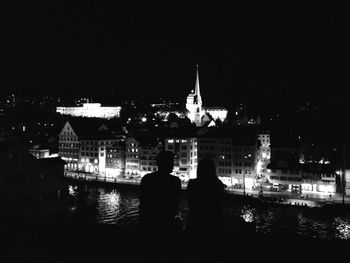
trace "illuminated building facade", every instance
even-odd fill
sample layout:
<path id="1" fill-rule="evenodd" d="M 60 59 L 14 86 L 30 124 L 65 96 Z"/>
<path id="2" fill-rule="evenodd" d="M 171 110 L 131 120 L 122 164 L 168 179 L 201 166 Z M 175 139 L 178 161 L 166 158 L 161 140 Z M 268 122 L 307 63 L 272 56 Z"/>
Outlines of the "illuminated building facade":
<path id="1" fill-rule="evenodd" d="M 58 107 L 56 108 L 56 112 L 61 114 L 64 115 L 70 115 L 76 117 L 101 118 L 109 119 L 112 118 L 119 117 L 121 108 L 120 106 L 114 107 L 102 107 L 100 103 L 84 103 L 82 107 Z"/>
<path id="2" fill-rule="evenodd" d="M 277 191 L 284 190 L 300 193 L 328 193 L 333 194 L 336 190 L 336 177 L 335 168 L 328 164 L 310 163 L 300 163 L 300 146 L 297 138 L 291 135 L 279 136 L 277 134 L 271 138 L 271 162 L 267 165 L 267 169 L 263 173 L 271 185 L 271 188 Z"/>
<path id="3" fill-rule="evenodd" d="M 336 192 L 336 172 L 334 168 L 330 165 L 324 164 L 310 163 L 305 164 L 301 164 L 302 174 L 302 181 L 301 188 L 302 192 L 319 192 L 332 193 Z"/>
<path id="4" fill-rule="evenodd" d="M 214 161 L 219 179 L 225 184 L 229 186 L 234 186 L 240 188 L 244 186 L 247 188 L 253 187 L 256 183 L 256 166 L 257 146 L 254 134 L 227 130 L 210 130 L 198 137 L 198 154 L 199 158 L 208 157 Z"/>
<path id="5" fill-rule="evenodd" d="M 178 177 L 183 181 L 187 181 L 192 178 L 196 178 L 196 172 L 198 163 L 197 150 L 197 138 L 194 136 L 185 136 L 173 135 L 165 137 L 165 150 L 170 151 L 174 153 L 174 167 L 173 174 Z"/>
<path id="6" fill-rule="evenodd" d="M 202 102 L 202 98 L 200 92 L 199 77 L 198 64 L 197 67 L 195 88 L 187 97 L 186 104 L 186 108 L 188 111 L 187 116 L 190 120 L 198 126 L 202 126 L 203 122 L 202 118 L 205 114 L 206 113 L 210 114 L 210 115 L 214 120 L 219 119 L 220 121 L 224 121 L 226 119 L 228 111 L 225 108 L 221 107 L 204 107 Z"/>
<path id="7" fill-rule="evenodd" d="M 140 161 L 141 176 L 143 176 L 148 173 L 154 172 L 158 170 L 157 162 L 156 161 L 156 157 L 161 150 L 162 152 L 163 146 L 163 145 L 162 141 L 160 141 L 154 138 L 154 139 L 149 140 L 141 142 L 141 146 L 142 146 L 141 150 Z"/>
<path id="8" fill-rule="evenodd" d="M 259 153 L 263 159 L 270 159 L 271 155 L 270 144 L 270 133 L 268 132 L 258 132 L 257 137 L 257 139 L 260 143 Z"/>
<path id="9" fill-rule="evenodd" d="M 141 150 L 140 142 L 136 140 L 137 139 L 131 137 L 126 139 L 126 148 L 125 169 L 125 175 L 128 176 L 132 177 L 136 177 L 141 175 L 140 162 L 140 148 Z"/>
<path id="10" fill-rule="evenodd" d="M 78 170 L 102 176 L 106 176 L 106 147 L 109 147 L 114 144 L 119 142 L 119 140 L 113 136 L 108 132 L 100 131 L 95 134 L 97 135 L 89 138 L 84 138 L 81 140 L 81 144 L 79 160 Z"/>
<path id="11" fill-rule="evenodd" d="M 58 154 L 50 154 L 50 150 L 47 148 L 42 148 L 38 145 L 28 150 L 29 153 L 38 159 L 47 158 L 53 158 L 58 157 Z"/>
<path id="12" fill-rule="evenodd" d="M 106 155 L 105 167 L 106 177 L 110 177 L 114 178 L 119 177 L 124 175 L 125 171 L 126 146 L 125 141 L 120 141 L 118 142 L 113 144 L 113 145 L 105 147 L 106 152 L 105 157 Z"/>
<path id="13" fill-rule="evenodd" d="M 156 161 L 156 157 L 161 150 L 163 150 L 163 141 L 159 138 L 153 137 L 151 136 L 137 135 L 133 137 L 127 138 L 126 143 L 126 150 L 125 175 L 128 177 L 139 177 L 144 175 L 148 173 L 154 172 L 158 170 L 157 162 Z"/>
<path id="14" fill-rule="evenodd" d="M 111 145 L 120 140 L 118 136 L 110 131 L 104 123 L 95 119 L 75 119 L 66 122 L 58 136 L 59 155 L 66 163 L 65 167 L 66 171 L 80 171 L 88 173 L 92 173 L 98 175 L 102 171 L 104 171 L 105 161 L 105 147 Z"/>
<path id="15" fill-rule="evenodd" d="M 59 155 L 66 163 L 65 168 L 69 170 L 76 170 L 78 169 L 78 165 L 80 152 L 80 141 L 78 137 L 78 135 L 73 129 L 71 124 L 67 121 L 58 136 L 59 140 L 58 144 L 59 146 Z"/>

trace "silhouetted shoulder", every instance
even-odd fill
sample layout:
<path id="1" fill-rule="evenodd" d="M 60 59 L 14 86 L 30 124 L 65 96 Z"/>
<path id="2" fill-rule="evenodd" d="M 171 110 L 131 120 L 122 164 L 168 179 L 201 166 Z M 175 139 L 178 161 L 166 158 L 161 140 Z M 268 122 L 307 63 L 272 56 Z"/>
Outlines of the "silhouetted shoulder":
<path id="1" fill-rule="evenodd" d="M 152 179 L 153 178 L 157 176 L 158 172 L 153 172 L 155 173 L 150 173 L 143 176 L 141 180 L 141 184 L 143 182 L 147 182 L 147 181 Z"/>

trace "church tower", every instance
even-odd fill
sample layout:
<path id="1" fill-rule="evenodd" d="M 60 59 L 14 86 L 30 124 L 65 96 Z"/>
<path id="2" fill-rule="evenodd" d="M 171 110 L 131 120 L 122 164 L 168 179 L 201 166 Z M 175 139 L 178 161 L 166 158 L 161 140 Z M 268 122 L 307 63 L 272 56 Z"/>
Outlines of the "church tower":
<path id="1" fill-rule="evenodd" d="M 201 126 L 202 123 L 201 118 L 203 115 L 202 103 L 202 99 L 200 94 L 199 77 L 199 72 L 198 65 L 196 65 L 196 79 L 195 88 L 194 92 L 193 89 L 190 94 L 187 97 L 186 109 L 189 111 L 187 117 L 198 126 Z"/>

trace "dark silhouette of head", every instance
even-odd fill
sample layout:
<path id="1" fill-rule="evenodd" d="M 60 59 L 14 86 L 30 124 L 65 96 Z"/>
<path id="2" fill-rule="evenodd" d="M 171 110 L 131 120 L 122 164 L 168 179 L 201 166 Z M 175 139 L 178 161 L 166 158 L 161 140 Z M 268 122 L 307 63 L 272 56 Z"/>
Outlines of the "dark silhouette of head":
<path id="1" fill-rule="evenodd" d="M 204 157 L 204 158 L 200 160 L 198 165 L 197 172 L 197 178 L 202 180 L 218 179 L 216 174 L 216 170 L 215 163 L 208 157 Z"/>
<path id="2" fill-rule="evenodd" d="M 162 151 L 157 155 L 156 159 L 158 167 L 158 171 L 166 173 L 170 173 L 173 171 L 174 165 L 174 155 L 172 152 L 168 151 Z"/>

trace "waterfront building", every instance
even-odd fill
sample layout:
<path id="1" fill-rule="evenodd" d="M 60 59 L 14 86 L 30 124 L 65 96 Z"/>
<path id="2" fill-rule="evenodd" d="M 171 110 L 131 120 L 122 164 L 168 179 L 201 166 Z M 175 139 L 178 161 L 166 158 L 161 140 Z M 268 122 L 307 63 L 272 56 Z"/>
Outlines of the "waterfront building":
<path id="1" fill-rule="evenodd" d="M 229 129 L 207 128 L 209 129 L 198 131 L 198 155 L 199 159 L 206 157 L 212 158 L 216 166 L 219 179 L 226 185 L 240 188 L 244 187 L 251 188 L 256 184 L 256 166 L 257 148 L 256 135 L 254 130 L 246 129 Z"/>
<path id="2" fill-rule="evenodd" d="M 140 160 L 140 170 L 141 176 L 143 176 L 148 173 L 154 172 L 158 170 L 157 161 L 156 163 L 156 158 L 159 152 L 163 150 L 163 144 L 162 140 L 159 139 L 161 138 L 149 137 L 144 137 L 139 139 L 141 147 Z"/>
<path id="3" fill-rule="evenodd" d="M 74 118 L 66 122 L 58 135 L 59 141 L 58 140 L 59 151 L 59 155 L 66 163 L 65 167 L 67 171 L 82 171 L 91 172 L 97 174 L 100 169 L 98 167 L 99 161 L 100 151 L 104 151 L 98 147 L 105 144 L 105 141 L 112 141 L 107 145 L 113 144 L 113 140 L 116 140 L 116 135 L 112 134 L 111 133 L 106 125 L 101 121 L 97 119 L 81 118 Z"/>
<path id="4" fill-rule="evenodd" d="M 272 189 L 279 191 L 280 190 L 286 190 L 299 193 L 327 193 L 332 194 L 336 192 L 336 170 L 334 165 L 321 163 L 311 162 L 306 163 L 300 162 L 301 151 L 298 139 L 294 135 L 278 132 L 271 139 L 271 162 L 263 173 L 266 177 Z"/>
<path id="5" fill-rule="evenodd" d="M 116 143 L 117 143 L 121 140 L 115 137 L 109 130 L 99 130 L 92 133 L 87 136 L 82 137 L 80 140 L 80 152 L 79 159 L 78 170 L 89 173 L 104 177 L 106 176 L 106 147 L 109 147 Z"/>
<path id="6" fill-rule="evenodd" d="M 182 181 L 187 182 L 188 180 L 196 177 L 197 165 L 198 165 L 197 146 L 197 137 L 194 131 L 189 131 L 174 129 L 167 134 L 164 139 L 164 145 L 166 151 L 170 151 L 174 153 L 174 167 L 173 174 L 179 177 Z"/>
<path id="7" fill-rule="evenodd" d="M 161 138 L 155 136 L 143 134 L 138 134 L 131 137 L 127 138 L 126 143 L 126 165 L 125 175 L 128 177 L 141 177 L 148 173 L 154 172 L 158 170 L 156 158 L 159 152 L 163 150 L 163 142 Z"/>
<path id="8" fill-rule="evenodd" d="M 128 177 L 137 177 L 141 176 L 140 153 L 141 146 L 139 141 L 136 138 L 130 137 L 126 139 L 126 148 L 125 169 L 125 175 Z"/>
<path id="9" fill-rule="evenodd" d="M 270 132 L 268 131 L 259 131 L 257 134 L 257 139 L 260 145 L 259 150 L 259 154 L 262 160 L 269 160 L 271 156 L 270 141 Z"/>
<path id="10" fill-rule="evenodd" d="M 302 189 L 301 187 L 302 181 L 302 169 L 298 162 L 288 160 L 284 160 L 278 159 L 280 160 L 273 160 L 267 167 L 267 172 L 266 177 L 271 185 L 271 189 L 279 191 L 282 190 L 290 190 L 291 192 L 295 192 L 300 193 Z"/>
<path id="11" fill-rule="evenodd" d="M 299 193 L 301 192 L 302 176 L 302 169 L 300 165 L 299 166 L 300 148 L 299 143 L 296 137 L 291 134 L 287 133 L 283 131 L 273 131 L 271 137 L 271 158 L 270 162 L 267 166 L 267 169 L 262 173 L 272 190 L 280 191 L 281 190 L 288 190 Z"/>
<path id="12" fill-rule="evenodd" d="M 102 107 L 100 103 L 84 103 L 82 107 L 58 107 L 56 108 L 56 112 L 61 114 L 64 115 L 69 115 L 75 117 L 100 118 L 109 119 L 119 117 L 120 115 L 121 108 L 120 106 L 110 107 Z"/>
<path id="13" fill-rule="evenodd" d="M 226 119 L 228 111 L 223 107 L 207 107 L 203 106 L 202 97 L 201 97 L 199 81 L 199 73 L 198 66 L 197 64 L 196 78 L 195 89 L 191 91 L 191 92 L 187 97 L 186 104 L 186 108 L 188 111 L 187 116 L 191 121 L 192 122 L 196 124 L 196 126 L 201 126 L 203 125 L 203 121 L 202 119 L 205 114 L 209 114 L 212 118 L 214 120 L 218 119 L 223 122 Z"/>
<path id="14" fill-rule="evenodd" d="M 75 131 L 76 127 L 73 130 L 71 123 L 67 121 L 61 131 L 58 135 L 59 141 L 58 140 L 59 151 L 59 155 L 66 163 L 65 168 L 69 170 L 75 170 L 79 167 L 78 166 L 80 147 L 80 143 L 77 132 Z"/>
<path id="15" fill-rule="evenodd" d="M 106 153 L 105 167 L 106 177 L 113 178 L 124 176 L 125 171 L 126 153 L 126 145 L 124 140 L 120 140 L 112 145 L 110 145 L 105 147 Z"/>
<path id="16" fill-rule="evenodd" d="M 302 192 L 314 192 L 335 193 L 336 191 L 336 170 L 334 166 L 329 164 L 309 163 L 299 165 L 302 167 L 302 184 L 301 186 Z"/>
<path id="17" fill-rule="evenodd" d="M 268 131 L 258 131 L 257 136 L 258 145 L 259 145 L 257 156 L 257 165 L 256 169 L 257 177 L 261 185 L 265 180 L 266 182 L 266 178 L 264 178 L 264 174 L 263 172 L 266 168 L 267 166 L 270 162 L 271 155 L 270 142 L 270 132 Z"/>

